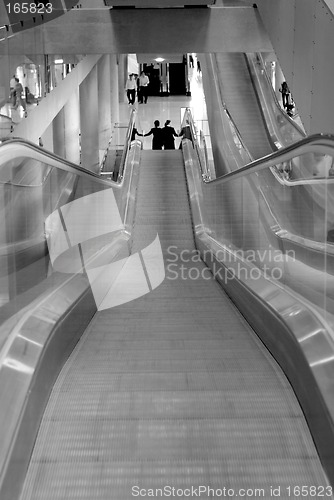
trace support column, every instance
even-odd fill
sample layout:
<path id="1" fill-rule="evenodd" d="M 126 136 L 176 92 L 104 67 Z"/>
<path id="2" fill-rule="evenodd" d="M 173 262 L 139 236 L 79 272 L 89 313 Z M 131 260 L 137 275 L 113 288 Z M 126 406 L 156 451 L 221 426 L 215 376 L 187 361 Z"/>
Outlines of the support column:
<path id="1" fill-rule="evenodd" d="M 79 143 L 80 125 L 79 93 L 77 89 L 71 96 L 68 102 L 64 105 L 65 129 L 65 153 L 66 159 L 76 164 L 80 164 L 80 147 Z"/>
<path id="2" fill-rule="evenodd" d="M 53 129 L 52 122 L 45 130 L 40 138 L 44 148 L 45 149 L 49 151 L 53 151 Z"/>
<path id="3" fill-rule="evenodd" d="M 109 54 L 105 54 L 98 62 L 98 102 L 99 124 L 99 148 L 102 152 L 106 149 L 111 133 L 111 80 L 110 59 Z"/>
<path id="4" fill-rule="evenodd" d="M 120 66 L 117 61 L 117 56 L 114 54 L 110 54 L 110 82 L 111 80 L 110 91 L 111 95 L 110 99 L 111 121 L 113 127 L 114 124 L 119 122 L 119 73 L 123 74 L 120 70 Z"/>
<path id="5" fill-rule="evenodd" d="M 117 71 L 118 78 L 119 100 L 120 103 L 126 102 L 125 95 L 125 87 L 126 81 L 128 77 L 127 70 L 128 64 L 128 60 L 127 55 L 121 54 L 119 55 L 118 56 L 118 73 Z"/>
<path id="6" fill-rule="evenodd" d="M 97 173 L 99 169 L 99 135 L 98 112 L 98 91 L 97 68 L 96 64 L 92 70 L 81 84 L 79 90 L 80 114 L 81 144 L 81 163 L 83 167 Z"/>
<path id="7" fill-rule="evenodd" d="M 53 133 L 53 152 L 59 156 L 65 158 L 65 126 L 64 109 L 63 107 L 55 117 L 52 123 Z"/>

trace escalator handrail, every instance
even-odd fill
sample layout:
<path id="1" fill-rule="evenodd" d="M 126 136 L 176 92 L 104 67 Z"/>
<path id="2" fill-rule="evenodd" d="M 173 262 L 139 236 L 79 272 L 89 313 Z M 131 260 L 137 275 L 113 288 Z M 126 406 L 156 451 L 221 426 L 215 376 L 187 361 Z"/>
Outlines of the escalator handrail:
<path id="1" fill-rule="evenodd" d="M 19 138 L 21 139 L 11 139 L 5 142 L 0 145 L 0 163 L 1 161 L 1 155 L 3 151 L 11 150 L 15 153 L 14 158 L 20 155 L 19 147 L 25 148 L 37 154 L 41 158 L 34 158 L 44 163 L 49 163 L 50 165 L 72 173 L 90 178 L 99 183 L 107 185 L 111 185 L 114 187 L 120 187 L 120 183 L 114 181 L 102 179 L 100 175 L 59 156 L 29 141 Z M 47 158 L 48 160 L 42 159 Z"/>
<path id="2" fill-rule="evenodd" d="M 289 145 L 279 149 L 264 157 L 254 160 L 247 147 L 244 143 L 242 137 L 232 116 L 229 112 L 224 101 L 219 83 L 217 79 L 218 69 L 217 61 L 213 54 L 210 54 L 211 62 L 216 69 L 214 75 L 216 86 L 221 98 L 218 104 L 225 113 L 229 120 L 231 129 L 234 129 L 246 157 L 249 157 L 249 162 L 243 166 L 218 178 L 212 180 L 206 177 L 202 178 L 203 182 L 207 184 L 214 182 L 223 183 L 228 181 L 232 178 L 235 178 L 270 167 L 276 167 L 278 163 L 290 160 L 296 156 L 314 151 L 309 149 L 305 150 L 293 155 L 285 156 L 295 147 L 303 146 L 308 147 L 308 141 L 317 143 L 320 139 L 329 139 L 325 146 L 333 149 L 325 151 L 322 149 L 324 144 L 317 151 L 324 154 L 329 154 L 334 157 L 334 142 L 333 143 L 334 136 L 330 134 L 315 134 L 311 136 L 307 136 L 303 133 L 301 139 Z M 288 179 L 275 174 L 274 168 L 273 173 L 276 179 L 282 184 L 288 186 L 317 184 L 327 182 L 332 183 L 334 178 L 328 177 L 320 177 L 309 179 Z M 294 128 L 300 133 L 300 129 L 294 121 L 290 119 L 286 114 L 282 112 L 275 94 L 277 105 L 285 118 L 289 118 L 289 122 L 293 124 Z M 245 54 L 246 61 L 248 65 L 247 56 Z M 318 144 L 313 145 L 320 146 Z M 273 89 L 272 94 L 274 95 Z"/>
<path id="3" fill-rule="evenodd" d="M 136 109 L 132 109 L 130 116 L 129 122 L 125 138 L 125 142 L 123 148 L 119 169 L 117 173 L 117 178 L 114 182 L 120 183 L 122 182 L 123 176 L 124 171 L 127 160 L 128 154 L 131 147 L 131 139 L 134 126 L 137 113 Z M 104 165 L 100 172 L 102 176 L 112 175 L 115 173 L 112 171 L 104 171 Z M 105 154 L 105 158 L 106 158 L 111 142 L 112 138 L 110 138 L 107 150 Z"/>
<path id="4" fill-rule="evenodd" d="M 270 80 L 263 61 L 262 55 L 257 53 L 256 54 L 244 53 L 246 63 L 255 93 L 259 103 L 260 110 L 264 118 L 264 122 L 270 143 L 273 149 L 274 150 L 288 145 L 282 138 L 281 132 L 277 124 L 278 115 L 290 128 L 290 129 L 295 131 L 295 141 L 303 138 L 307 135 L 304 131 L 282 108 L 279 102 Z M 265 96 L 266 90 L 269 91 L 272 107 L 270 106 L 270 102 L 268 103 Z M 277 110 L 277 116 L 273 115 L 273 109 Z M 265 81 L 265 89 L 261 79 L 262 77 Z"/>
<path id="5" fill-rule="evenodd" d="M 261 53 L 256 53 L 255 56 L 260 65 L 263 70 L 263 75 L 271 92 L 272 98 L 278 110 L 284 118 L 290 125 L 294 127 L 301 136 L 302 137 L 306 137 L 306 133 L 302 129 L 282 108 L 280 104 L 277 96 L 270 81 L 269 77 L 264 65 L 263 58 Z M 252 59 L 252 54 L 246 53 L 245 56 L 248 67 L 250 68 L 250 62 Z M 252 79 L 252 74 L 251 69 L 250 75 Z M 253 82 L 253 85 L 256 84 L 256 82 Z M 254 66 L 254 72 L 255 70 L 255 64 Z"/>
<path id="6" fill-rule="evenodd" d="M 203 179 L 210 180 L 211 178 L 210 172 L 208 166 L 206 145 L 205 140 L 203 140 L 204 146 L 204 154 L 202 154 L 202 150 L 199 144 L 196 126 L 190 108 L 186 108 L 184 114 L 181 126 L 182 129 L 188 125 L 190 129 L 191 141 L 196 152 L 199 166 L 201 170 L 201 174 Z M 203 135 L 202 131 L 199 132 Z"/>
<path id="7" fill-rule="evenodd" d="M 325 155 L 328 154 L 334 157 L 334 135 L 330 134 L 324 134 L 320 133 L 309 136 L 284 148 L 278 150 L 266 156 L 253 161 L 241 167 L 218 178 L 211 180 L 203 179 L 203 182 L 208 185 L 213 183 L 218 184 L 222 184 L 240 177 L 243 177 L 252 173 L 257 172 L 284 162 L 307 153 L 317 152 Z M 285 185 L 294 185 L 317 184 L 325 182 L 334 183 L 334 177 L 319 177 L 315 179 L 293 180 L 285 180 Z"/>
<path id="8" fill-rule="evenodd" d="M 136 115 L 136 109 L 132 109 L 128 126 L 126 134 L 125 142 L 122 154 L 117 180 L 119 182 L 121 182 L 123 178 L 124 169 L 126 164 L 128 154 L 130 149 L 132 133 L 134 126 Z"/>

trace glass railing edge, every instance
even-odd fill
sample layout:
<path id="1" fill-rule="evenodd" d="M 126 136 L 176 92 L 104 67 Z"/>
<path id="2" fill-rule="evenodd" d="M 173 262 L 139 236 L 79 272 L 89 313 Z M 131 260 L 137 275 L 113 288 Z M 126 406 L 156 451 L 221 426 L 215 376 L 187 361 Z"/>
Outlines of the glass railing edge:
<path id="1" fill-rule="evenodd" d="M 334 156 L 334 135 L 330 134 L 324 134 L 320 133 L 309 136 L 284 148 L 278 150 L 266 156 L 253 161 L 241 167 L 237 170 L 228 173 L 220 177 L 210 181 L 202 180 L 206 184 L 216 183 L 215 184 L 228 182 L 233 179 L 247 175 L 267 168 L 276 166 L 279 163 L 290 160 L 297 156 L 316 151 L 322 154 L 329 154 Z M 334 182 L 334 177 L 322 177 L 315 179 L 308 179 L 295 181 L 293 180 L 285 180 L 284 183 L 288 185 L 301 184 L 315 184 L 321 182 Z"/>

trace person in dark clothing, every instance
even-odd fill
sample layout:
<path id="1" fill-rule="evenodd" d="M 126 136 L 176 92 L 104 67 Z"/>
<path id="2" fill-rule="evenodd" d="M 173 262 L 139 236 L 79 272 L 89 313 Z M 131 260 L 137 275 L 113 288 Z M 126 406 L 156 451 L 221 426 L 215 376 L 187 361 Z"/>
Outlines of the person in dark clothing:
<path id="1" fill-rule="evenodd" d="M 148 133 L 144 134 L 144 137 L 151 135 L 153 135 L 152 144 L 152 150 L 162 150 L 163 143 L 163 139 L 162 130 L 160 127 L 160 123 L 159 120 L 155 120 L 154 123 L 154 128 L 151 128 L 151 129 Z"/>
<path id="2" fill-rule="evenodd" d="M 182 149 L 182 141 L 183 139 L 187 139 L 191 141 L 192 143 L 192 138 L 190 124 L 188 119 L 187 119 L 184 126 L 181 129 L 179 136 L 183 138 L 182 139 L 180 143 L 179 149 Z"/>
<path id="3" fill-rule="evenodd" d="M 284 81 L 283 83 L 282 81 L 281 88 L 279 89 L 279 93 L 280 91 L 282 95 L 282 103 L 284 108 L 288 108 L 287 107 L 290 103 L 290 91 L 286 81 Z"/>
<path id="4" fill-rule="evenodd" d="M 168 119 L 165 123 L 164 127 L 162 128 L 164 149 L 166 150 L 175 149 L 175 142 L 174 137 L 178 137 L 180 135 L 176 133 L 176 132 L 174 128 L 169 125 L 172 122 Z"/>
<path id="5" fill-rule="evenodd" d="M 141 103 L 147 103 L 148 95 L 148 86 L 150 82 L 149 78 L 148 77 L 145 73 L 146 72 L 142 71 L 139 77 L 139 87 L 138 102 Z"/>
<path id="6" fill-rule="evenodd" d="M 286 111 L 288 115 L 288 116 L 293 117 L 294 115 L 294 106 L 292 104 L 288 104 L 286 107 Z"/>
<path id="7" fill-rule="evenodd" d="M 136 135 L 141 136 L 142 138 L 143 134 L 139 133 L 135 126 L 134 126 L 132 130 L 131 141 L 131 142 L 135 140 L 136 139 Z"/>

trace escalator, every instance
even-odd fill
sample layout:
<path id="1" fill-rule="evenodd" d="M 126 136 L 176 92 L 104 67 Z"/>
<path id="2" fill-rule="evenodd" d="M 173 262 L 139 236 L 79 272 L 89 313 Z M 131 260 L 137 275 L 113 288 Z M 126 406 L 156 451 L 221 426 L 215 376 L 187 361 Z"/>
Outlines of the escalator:
<path id="1" fill-rule="evenodd" d="M 21 500 L 70 499 L 127 499 L 137 496 L 160 497 L 173 495 L 183 499 L 192 495 L 204 498 L 220 498 L 225 487 L 229 497 L 272 497 L 272 487 L 283 498 L 291 498 L 291 486 L 323 487 L 329 499 L 330 488 L 303 414 L 292 389 L 282 371 L 200 258 L 194 242 L 194 230 L 181 151 L 142 151 L 131 253 L 137 255 L 140 269 L 133 266 L 122 278 L 129 285 L 120 305 L 98 310 L 61 371 L 54 385 L 42 419 L 21 495 Z M 161 272 L 158 258 L 151 260 L 153 267 L 147 266 L 145 249 L 158 236 L 164 261 L 165 278 L 158 287 L 156 278 Z M 137 273 L 145 276 L 149 291 L 141 288 Z M 133 300 L 131 281 L 137 289 L 137 298 Z"/>
<path id="2" fill-rule="evenodd" d="M 318 294 L 318 289 L 323 287 L 325 275 L 321 278 L 322 284 L 310 278 L 305 287 L 305 276 L 300 280 L 299 275 L 306 273 L 310 277 L 322 270 L 333 275 L 333 250 L 329 244 L 333 228 L 333 190 L 327 183 L 333 158 L 332 152 L 306 151 L 299 155 L 295 154 L 291 161 L 273 164 L 272 168 L 261 170 L 257 177 L 255 191 L 260 190 L 263 203 L 267 208 L 258 215 L 262 218 L 267 214 L 263 227 L 274 248 L 281 248 L 285 252 L 290 250 L 301 264 L 302 272 L 294 261 L 289 273 L 285 273 L 285 283 L 318 306 L 323 307 L 322 293 Z M 206 76 L 203 80 L 206 91 L 207 101 L 218 101 L 216 108 L 221 107 L 221 113 L 209 108 L 214 128 L 216 162 L 219 175 L 238 169 L 258 158 L 261 164 L 264 155 L 269 155 L 283 148 L 292 146 L 305 138 L 305 134 L 281 109 L 265 71 L 260 54 L 210 54 L 206 59 Z M 333 309 L 332 298 L 326 306 L 329 312 Z M 225 140 L 217 131 L 224 128 Z M 256 244 L 253 237 L 251 248 Z M 224 165 L 224 157 L 229 159 Z"/>
<path id="3" fill-rule="evenodd" d="M 215 55 L 217 64 L 217 76 L 221 90 L 222 95 L 227 108 L 231 114 L 246 146 L 254 159 L 262 158 L 268 154 L 272 153 L 273 149 L 268 137 L 268 133 L 259 106 L 258 100 L 254 89 L 245 57 L 244 53 L 220 53 Z"/>

